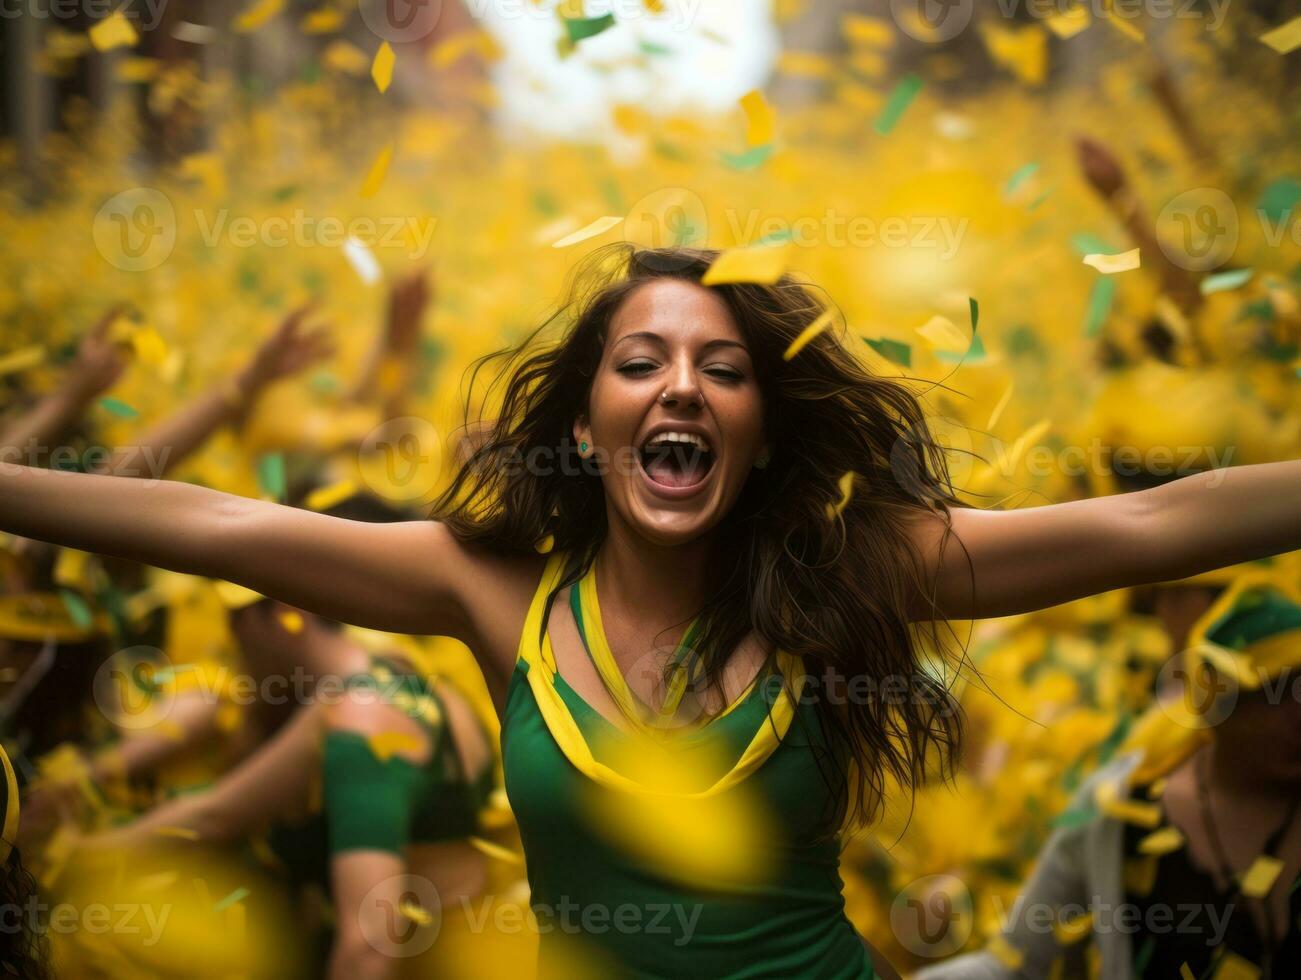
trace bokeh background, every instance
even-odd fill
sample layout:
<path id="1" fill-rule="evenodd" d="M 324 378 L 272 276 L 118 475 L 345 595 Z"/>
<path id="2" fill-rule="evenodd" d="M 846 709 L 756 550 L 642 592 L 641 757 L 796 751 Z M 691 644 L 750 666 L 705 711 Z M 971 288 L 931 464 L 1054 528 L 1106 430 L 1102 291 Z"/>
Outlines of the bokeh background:
<path id="1" fill-rule="evenodd" d="M 120 446 L 234 369 L 289 310 L 310 299 L 338 345 L 332 358 L 268 390 L 242 428 L 222 430 L 181 466 L 175 477 L 247 496 L 281 497 L 285 478 L 318 467 L 413 507 L 445 485 L 463 418 L 463 372 L 474 358 L 520 339 L 549 312 L 577 258 L 611 241 L 771 249 L 843 311 L 844 339 L 874 371 L 916 378 L 961 490 L 976 505 L 1016 507 L 1112 493 L 1211 466 L 1294 458 L 1301 447 L 1301 54 L 1300 3 L 1256 0 L 979 0 L 563 0 L 392 0 L 6 1 L 0 23 L 5 75 L 0 163 L 0 409 L 16 414 L 58 385 L 87 330 L 111 307 L 128 304 L 115 331 L 132 343 L 131 364 L 84 420 L 74 447 Z M 1139 590 L 961 629 L 974 673 L 955 679 L 972 731 L 956 785 L 928 788 L 848 847 L 843 868 L 848 913 L 857 928 L 904 970 L 983 945 L 1081 778 L 1121 746 L 1178 648 Z M 297 911 L 273 873 L 246 857 L 163 850 L 128 881 L 66 865 L 58 836 L 30 855 L 43 887 L 74 902 L 167 900 L 180 910 L 145 962 L 112 950 L 141 938 L 77 928 L 53 936 L 59 958 L 90 975 L 288 975 L 299 961 Z M 401 475 L 356 444 L 391 439 L 381 410 L 343 400 L 385 317 L 388 285 L 423 268 L 435 294 L 411 354 Z M 411 975 L 523 975 L 532 937 L 498 922 L 496 931 L 446 928 Z M 75 719 L 59 731 L 8 710 L 4 737 L 24 781 L 57 774 L 60 745 L 116 737 L 93 698 L 71 685 Z M 173 664 L 233 661 L 222 605 L 204 587 L 177 583 L 157 601 L 171 613 L 163 648 Z M 222 765 L 209 754 L 170 767 L 145 787 L 120 787 L 81 820 L 102 826 L 216 778 Z M 419 640 L 429 657 L 491 707 L 467 651 L 450 641 Z M 57 586 L 97 612 L 112 573 L 67 565 Z M 521 865 L 494 858 L 493 907 L 526 905 Z M 939 892 L 951 896 L 952 918 L 930 923 L 915 913 Z M 510 850 L 510 818 L 499 798 L 493 833 Z"/>

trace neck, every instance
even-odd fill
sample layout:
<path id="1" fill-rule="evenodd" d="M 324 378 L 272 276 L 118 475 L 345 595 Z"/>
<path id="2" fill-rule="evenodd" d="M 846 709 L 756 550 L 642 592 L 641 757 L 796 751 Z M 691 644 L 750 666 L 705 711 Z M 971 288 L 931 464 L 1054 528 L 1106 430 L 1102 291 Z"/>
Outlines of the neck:
<path id="1" fill-rule="evenodd" d="M 616 521 L 611 521 L 609 532 L 599 551 L 596 563 L 597 588 L 603 606 L 623 610 L 642 610 L 651 617 L 655 629 L 685 623 L 698 613 L 707 591 L 707 579 L 712 542 L 711 535 L 706 535 L 681 545 L 661 546 L 637 537 Z"/>

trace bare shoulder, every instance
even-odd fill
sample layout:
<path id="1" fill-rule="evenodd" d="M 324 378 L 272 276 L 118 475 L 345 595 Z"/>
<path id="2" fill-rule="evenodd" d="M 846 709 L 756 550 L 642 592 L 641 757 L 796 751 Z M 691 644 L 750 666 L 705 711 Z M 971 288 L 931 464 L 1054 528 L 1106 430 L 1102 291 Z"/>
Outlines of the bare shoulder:
<path id="1" fill-rule="evenodd" d="M 427 532 L 436 546 L 432 549 L 436 559 L 447 561 L 440 575 L 456 597 L 462 613 L 461 639 L 471 647 L 491 687 L 508 680 L 513 669 L 519 640 L 530 603 L 545 570 L 546 556 L 502 556 L 478 545 L 461 541 L 442 523 L 430 520 Z"/>

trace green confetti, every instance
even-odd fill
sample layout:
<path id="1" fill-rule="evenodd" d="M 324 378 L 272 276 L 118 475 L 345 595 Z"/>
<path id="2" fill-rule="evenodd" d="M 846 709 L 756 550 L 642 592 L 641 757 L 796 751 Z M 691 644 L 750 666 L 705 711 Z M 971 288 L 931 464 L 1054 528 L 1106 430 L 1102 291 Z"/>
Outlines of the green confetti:
<path id="1" fill-rule="evenodd" d="M 558 212 L 558 207 L 553 197 L 546 190 L 538 189 L 533 196 L 533 204 L 536 210 L 544 217 L 554 217 Z"/>
<path id="2" fill-rule="evenodd" d="M 1032 162 L 1024 165 L 1014 172 L 1005 185 L 1003 192 L 1004 197 L 1011 197 L 1019 187 L 1023 184 L 1040 169 L 1040 163 Z"/>
<path id="3" fill-rule="evenodd" d="M 1120 250 L 1113 247 L 1098 236 L 1091 233 L 1081 232 L 1072 236 L 1071 243 L 1075 251 L 1081 256 L 1098 253 L 1109 254 Z"/>
<path id="4" fill-rule="evenodd" d="M 722 160 L 731 169 L 739 171 L 746 171 L 755 169 L 764 163 L 773 154 L 773 147 L 770 143 L 762 146 L 755 147 L 741 154 L 734 154 L 726 153 L 722 154 Z"/>
<path id="5" fill-rule="evenodd" d="M 969 297 L 969 304 L 971 327 L 974 335 L 977 329 L 979 320 L 979 306 L 977 300 L 973 297 Z"/>
<path id="6" fill-rule="evenodd" d="M 215 904 L 213 907 L 213 912 L 220 912 L 240 901 L 246 898 L 251 894 L 249 888 L 240 886 Z"/>
<path id="7" fill-rule="evenodd" d="M 340 388 L 340 382 L 334 374 L 327 370 L 321 370 L 313 374 L 309 381 L 309 387 L 315 394 L 326 395 L 336 393 Z"/>
<path id="8" fill-rule="evenodd" d="M 1201 281 L 1200 288 L 1202 295 L 1209 295 L 1217 292 L 1228 291 L 1238 288 L 1250 280 L 1254 275 L 1254 269 L 1250 268 L 1235 270 L 1212 274 Z"/>
<path id="9" fill-rule="evenodd" d="M 299 187 L 294 184 L 287 184 L 272 191 L 272 199 L 278 202 L 283 202 L 288 200 L 298 193 Z"/>
<path id="10" fill-rule="evenodd" d="M 609 13 L 598 17 L 584 18 L 565 18 L 565 25 L 569 41 L 573 43 L 595 36 L 614 26 L 615 22 L 613 14 Z"/>
<path id="11" fill-rule="evenodd" d="M 1115 294 L 1116 278 L 1109 276 L 1100 276 L 1095 282 L 1089 297 L 1084 326 L 1085 336 L 1092 337 L 1098 334 L 1110 313 Z"/>
<path id="12" fill-rule="evenodd" d="M 268 453 L 260 457 L 257 466 L 257 473 L 259 485 L 263 491 L 278 501 L 283 502 L 286 491 L 286 474 L 285 461 L 283 455 L 279 453 Z"/>
<path id="13" fill-rule="evenodd" d="M 626 213 L 627 207 L 617 182 L 613 176 L 608 176 L 602 181 L 601 190 L 612 213 Z"/>
<path id="14" fill-rule="evenodd" d="M 685 161 L 688 157 L 680 148 L 675 145 L 662 140 L 656 140 L 654 144 L 654 149 L 657 154 L 671 161 Z"/>
<path id="15" fill-rule="evenodd" d="M 971 344 L 965 353 L 961 353 L 950 351 L 936 351 L 934 355 L 938 361 L 952 364 L 961 363 L 976 363 L 987 359 L 987 353 L 983 343 L 983 339 L 979 334 L 974 334 Z"/>
<path id="16" fill-rule="evenodd" d="M 877 135 L 886 136 L 894 129 L 903 114 L 921 89 L 923 84 L 922 78 L 915 73 L 909 73 L 899 82 L 891 93 L 881 114 L 876 121 L 873 128 Z"/>
<path id="17" fill-rule="evenodd" d="M 667 56 L 673 54 L 672 49 L 660 44 L 644 40 L 639 42 L 639 47 L 642 53 L 651 56 Z"/>
<path id="18" fill-rule="evenodd" d="M 911 368 L 911 349 L 909 344 L 889 339 L 875 339 L 863 337 L 863 340 L 875 351 L 883 357 L 906 368 Z"/>
<path id="19" fill-rule="evenodd" d="M 89 606 L 81 596 L 68 589 L 60 589 L 60 597 L 70 617 L 76 625 L 83 629 L 91 629 L 94 623 L 94 616 Z"/>
<path id="20" fill-rule="evenodd" d="M 1097 815 L 1093 809 L 1070 809 L 1060 813 L 1050 824 L 1055 829 L 1074 829 L 1090 823 Z"/>
<path id="21" fill-rule="evenodd" d="M 106 397 L 99 400 L 99 406 L 114 416 L 125 419 L 129 419 L 138 417 L 140 413 L 133 407 L 117 399 Z"/>
<path id="22" fill-rule="evenodd" d="M 1274 223 L 1286 221 L 1297 205 L 1301 203 L 1301 182 L 1290 176 L 1275 181 L 1265 188 L 1258 200 L 1257 209 L 1260 214 Z"/>
<path id="23" fill-rule="evenodd" d="M 756 246 L 760 246 L 776 244 L 793 240 L 794 234 L 793 229 L 784 229 L 772 233 L 760 239 L 753 244 Z"/>
<path id="24" fill-rule="evenodd" d="M 1156 945 L 1156 938 L 1150 935 L 1146 940 L 1135 958 L 1133 966 L 1133 974 L 1136 980 L 1141 980 L 1148 965 L 1155 951 Z"/>
<path id="25" fill-rule="evenodd" d="M 1028 204 L 1026 210 L 1032 212 L 1038 209 L 1052 194 L 1052 188 L 1045 191 Z"/>

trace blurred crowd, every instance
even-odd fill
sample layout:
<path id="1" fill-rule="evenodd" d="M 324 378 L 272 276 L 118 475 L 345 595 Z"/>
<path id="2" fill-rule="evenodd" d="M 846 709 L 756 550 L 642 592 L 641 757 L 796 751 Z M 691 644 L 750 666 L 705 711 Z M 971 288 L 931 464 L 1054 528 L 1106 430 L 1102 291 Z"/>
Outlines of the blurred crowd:
<path id="1" fill-rule="evenodd" d="M 231 54 L 213 69 L 201 41 L 175 42 L 183 7 L 168 8 L 165 35 L 111 46 L 113 74 L 130 99 L 66 98 L 33 172 L 15 140 L 0 149 L 17 179 L 0 186 L 0 448 L 4 461 L 149 479 L 175 479 L 360 520 L 418 520 L 494 407 L 462 384 L 474 359 L 518 340 L 540 321 L 579 254 L 606 241 L 772 248 L 844 311 L 848 342 L 874 371 L 915 380 L 965 500 L 976 507 L 1017 507 L 1134 490 L 1216 467 L 1295 458 L 1301 448 L 1301 113 L 1295 60 L 1257 38 L 1301 13 L 1285 4 L 1187 5 L 1188 16 L 1122 16 L 1109 4 L 976 6 L 955 36 L 905 3 L 820 4 L 778 1 L 764 22 L 782 44 L 769 70 L 737 68 L 738 102 L 649 107 L 621 79 L 655 75 L 674 38 L 618 16 L 596 31 L 593 3 L 561 4 L 544 45 L 520 46 L 460 8 L 422 39 L 397 42 L 392 91 L 374 79 L 380 42 L 353 4 L 249 4 L 240 23 L 207 28 L 276 51 L 273 83 Z M 500 776 L 495 712 L 469 650 L 448 638 L 391 636 L 335 624 L 224 583 L 0 536 L 0 731 L 23 803 L 4 889 L 6 943 L 64 976 L 314 976 L 354 955 L 359 975 L 519 976 L 532 964 L 527 882 Z M 995 621 L 952 624 L 960 655 L 935 660 L 967 714 L 967 742 L 957 780 L 893 798 L 883 823 L 848 843 L 841 868 L 850 921 L 903 972 L 930 976 L 1285 977 L 1301 966 L 1301 683 L 1301 565 L 1296 555 Z M 406 793 L 447 802 L 395 844 L 414 885 L 398 908 L 368 908 L 368 868 L 341 895 L 324 872 L 345 812 L 379 805 L 402 762 Z M 506 88 L 563 107 L 566 64 L 603 89 L 601 135 L 561 141 L 519 132 Z M 107 54 L 92 35 L 49 28 L 40 53 L 45 71 L 67 80 Z M 711 21 L 680 32 L 723 51 L 746 42 Z M 546 56 L 560 67 L 529 80 L 528 59 Z"/>

